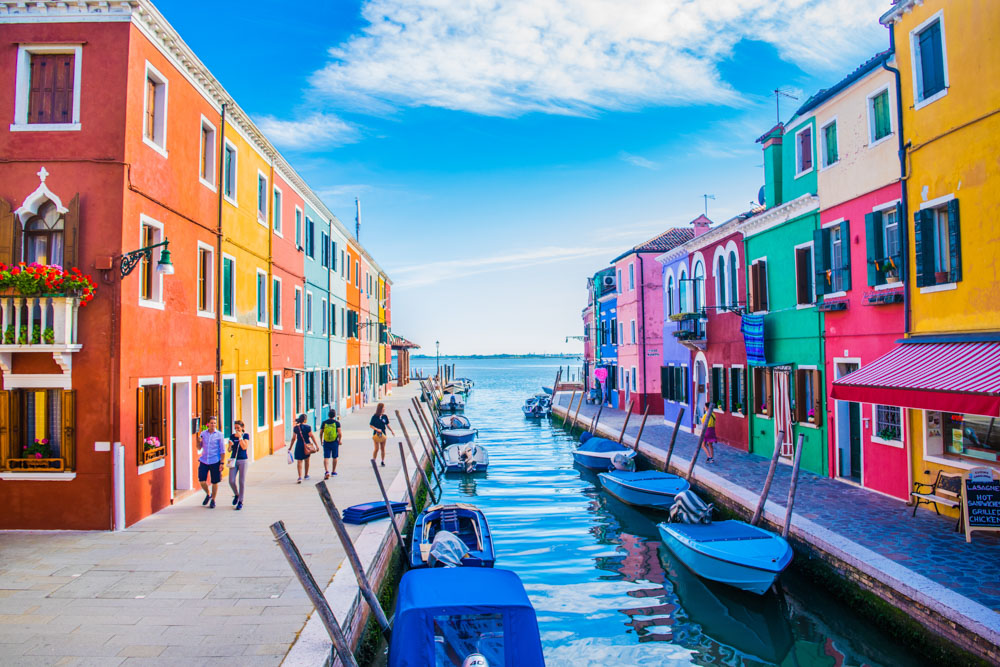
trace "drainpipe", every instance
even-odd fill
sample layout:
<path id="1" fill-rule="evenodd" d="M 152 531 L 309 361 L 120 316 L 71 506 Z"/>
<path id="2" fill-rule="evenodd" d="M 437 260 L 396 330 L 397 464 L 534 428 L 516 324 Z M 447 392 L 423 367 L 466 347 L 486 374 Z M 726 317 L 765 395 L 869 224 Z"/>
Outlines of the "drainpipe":
<path id="1" fill-rule="evenodd" d="M 276 406 L 274 404 L 274 356 L 273 349 L 275 345 L 274 315 L 274 276 L 273 243 L 275 214 L 275 202 L 273 196 L 275 184 L 274 177 L 274 155 L 271 159 L 269 182 L 271 187 L 271 192 L 265 194 L 271 201 L 270 210 L 268 240 L 268 262 L 267 273 L 270 280 L 270 285 L 265 287 L 265 299 L 268 292 L 267 287 L 270 287 L 272 296 L 270 306 L 267 310 L 269 314 L 268 333 L 267 381 L 264 386 L 271 385 L 271 415 L 268 442 L 270 455 L 274 453 L 274 442 L 275 436 L 274 432 L 273 417 Z M 283 397 L 283 372 L 277 388 L 278 395 Z M 266 406 L 266 396 L 258 399 L 265 401 Z"/>
<path id="2" fill-rule="evenodd" d="M 331 220 L 329 231 L 326 250 L 328 257 L 328 261 L 326 269 L 327 285 L 327 311 L 325 315 L 326 320 L 325 325 L 327 332 L 327 354 L 328 358 L 327 367 L 327 381 L 324 386 L 333 389 L 332 350 L 331 352 L 332 338 L 331 315 L 334 307 L 332 297 L 331 282 L 331 267 L 334 261 L 332 247 L 332 236 L 333 226 Z M 330 400 L 330 407 L 334 409 L 334 391 L 330 391 L 328 397 Z"/>
<path id="3" fill-rule="evenodd" d="M 645 367 L 646 361 L 645 317 L 644 312 L 644 280 L 643 259 L 641 253 L 636 253 L 639 260 L 640 288 L 639 294 L 640 298 L 640 332 L 642 356 L 638 369 L 643 376 L 640 411 L 644 411 L 648 404 L 648 399 L 646 389 L 646 384 L 647 376 Z"/>
<path id="4" fill-rule="evenodd" d="M 906 147 L 904 143 L 903 124 L 903 106 L 900 87 L 901 75 L 897 68 L 889 66 L 886 61 L 882 63 L 882 68 L 892 73 L 895 79 L 897 118 L 898 157 L 900 166 L 901 202 L 902 218 L 899 222 L 901 252 L 904 258 L 904 262 L 909 259 L 908 248 L 908 215 L 906 161 Z M 910 300 L 910 271 L 906 271 L 903 277 L 906 282 L 903 292 L 904 300 L 904 336 L 910 332 L 911 305 Z M 891 52 L 895 56 L 895 49 L 894 28 L 890 26 L 889 31 Z"/>
<path id="5" fill-rule="evenodd" d="M 227 104 L 221 104 L 220 118 L 219 176 L 217 198 L 217 249 L 215 317 L 216 321 L 216 368 L 215 372 L 216 388 L 216 402 L 214 412 L 218 417 L 221 411 L 222 385 L 222 359 L 221 355 L 222 323 L 222 313 L 223 303 L 222 299 L 223 263 L 222 251 L 223 247 L 222 220 L 224 182 L 225 148 L 225 133 L 226 111 Z"/>

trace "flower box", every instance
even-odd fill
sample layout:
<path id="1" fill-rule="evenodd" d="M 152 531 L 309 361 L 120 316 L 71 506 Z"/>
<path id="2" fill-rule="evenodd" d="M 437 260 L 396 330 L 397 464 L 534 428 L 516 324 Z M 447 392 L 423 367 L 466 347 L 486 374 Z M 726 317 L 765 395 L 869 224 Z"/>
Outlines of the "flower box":
<path id="1" fill-rule="evenodd" d="M 28 458 L 12 458 L 7 461 L 9 470 L 21 472 L 60 472 L 64 470 L 65 463 L 63 459 L 59 458 L 46 458 L 30 457 Z"/>
<path id="2" fill-rule="evenodd" d="M 143 448 L 140 455 L 139 465 L 150 463 L 162 459 L 166 457 L 166 445 L 160 445 L 162 446 L 151 448 Z"/>
<path id="3" fill-rule="evenodd" d="M 679 322 L 681 321 L 699 319 L 700 317 L 699 313 L 689 312 L 683 313 L 676 313 L 669 316 L 670 320 L 675 322 Z"/>

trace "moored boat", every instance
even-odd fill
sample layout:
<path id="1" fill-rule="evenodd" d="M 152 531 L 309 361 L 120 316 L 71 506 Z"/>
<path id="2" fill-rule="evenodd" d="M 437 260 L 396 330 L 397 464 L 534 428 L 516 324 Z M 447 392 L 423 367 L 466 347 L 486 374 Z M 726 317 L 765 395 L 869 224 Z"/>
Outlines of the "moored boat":
<path id="1" fill-rule="evenodd" d="M 467 418 L 461 415 L 448 415 L 439 418 L 439 422 L 441 438 L 445 445 L 459 444 L 473 441 L 478 434 L 478 430 L 471 428 L 471 424 Z"/>
<path id="2" fill-rule="evenodd" d="M 495 555 L 489 525 L 483 512 L 473 505 L 454 503 L 434 506 L 426 509 L 418 515 L 414 523 L 410 554 L 410 566 L 415 568 L 428 566 L 431 555 L 431 549 L 439 533 L 446 531 L 459 539 L 464 546 L 465 553 L 460 555 L 462 566 L 483 567 L 494 567 Z"/>
<path id="3" fill-rule="evenodd" d="M 441 397 L 439 405 L 439 410 L 446 412 L 454 412 L 463 411 L 465 407 L 465 401 L 461 394 L 448 394 Z"/>
<path id="4" fill-rule="evenodd" d="M 659 509 L 669 509 L 677 494 L 690 488 L 688 481 L 676 475 L 657 471 L 640 471 L 615 470 L 598 474 L 603 489 L 611 495 L 628 504 Z"/>
<path id="5" fill-rule="evenodd" d="M 465 473 L 482 472 L 488 469 L 489 461 L 489 455 L 485 447 L 471 443 L 464 443 L 449 446 L 445 448 L 445 470 L 449 473 Z"/>
<path id="6" fill-rule="evenodd" d="M 573 453 L 574 461 L 580 465 L 593 470 L 608 471 L 612 466 L 612 459 L 617 454 L 630 451 L 630 449 L 614 441 L 595 436 L 588 439 Z"/>

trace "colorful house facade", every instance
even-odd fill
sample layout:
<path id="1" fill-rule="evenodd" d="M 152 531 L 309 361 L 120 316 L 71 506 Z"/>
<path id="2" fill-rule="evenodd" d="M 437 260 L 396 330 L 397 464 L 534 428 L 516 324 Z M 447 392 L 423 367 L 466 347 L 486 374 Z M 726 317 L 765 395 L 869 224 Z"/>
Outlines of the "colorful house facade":
<path id="1" fill-rule="evenodd" d="M 692 351 L 681 339 L 687 336 L 697 337 L 702 328 L 700 318 L 686 318 L 685 314 L 691 312 L 688 306 L 691 284 L 686 245 L 681 245 L 656 257 L 662 268 L 663 301 L 662 346 L 660 368 L 661 379 L 660 384 L 664 405 L 664 419 L 667 424 L 675 424 L 682 407 L 684 411 L 680 428 L 690 433 L 694 427 L 695 415 L 691 385 L 691 373 Z"/>
<path id="2" fill-rule="evenodd" d="M 595 281 L 598 281 L 597 306 L 599 321 L 597 355 L 595 370 L 603 368 L 606 373 L 604 380 L 596 380 L 602 402 L 610 407 L 617 408 L 619 404 L 618 330 L 617 295 L 618 288 L 613 268 L 609 268 L 595 274 Z"/>

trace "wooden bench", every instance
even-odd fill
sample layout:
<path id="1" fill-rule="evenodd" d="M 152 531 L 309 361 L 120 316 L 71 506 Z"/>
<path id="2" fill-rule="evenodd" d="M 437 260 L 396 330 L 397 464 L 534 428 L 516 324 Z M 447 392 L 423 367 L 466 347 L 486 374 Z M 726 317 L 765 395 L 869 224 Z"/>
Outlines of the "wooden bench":
<path id="1" fill-rule="evenodd" d="M 963 475 L 955 473 L 949 473 L 939 470 L 933 484 L 914 482 L 914 488 L 910 495 L 913 500 L 914 509 L 911 516 L 915 516 L 916 511 L 920 504 L 933 504 L 936 513 L 940 515 L 939 505 L 960 509 L 960 514 L 954 530 L 959 531 L 962 522 L 961 511 L 961 494 Z"/>

